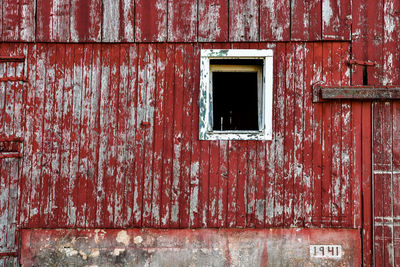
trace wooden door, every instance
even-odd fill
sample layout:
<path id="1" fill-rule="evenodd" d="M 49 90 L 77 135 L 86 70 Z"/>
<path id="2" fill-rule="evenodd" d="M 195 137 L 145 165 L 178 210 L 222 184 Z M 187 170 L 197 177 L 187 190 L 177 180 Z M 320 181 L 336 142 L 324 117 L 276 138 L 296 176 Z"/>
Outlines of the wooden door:
<path id="1" fill-rule="evenodd" d="M 24 78 L 24 57 L 4 56 L 5 51 L 0 51 L 0 266 L 17 266 L 18 228 L 17 213 L 18 209 L 19 189 L 19 180 L 22 136 L 23 128 L 23 98 L 25 85 Z"/>

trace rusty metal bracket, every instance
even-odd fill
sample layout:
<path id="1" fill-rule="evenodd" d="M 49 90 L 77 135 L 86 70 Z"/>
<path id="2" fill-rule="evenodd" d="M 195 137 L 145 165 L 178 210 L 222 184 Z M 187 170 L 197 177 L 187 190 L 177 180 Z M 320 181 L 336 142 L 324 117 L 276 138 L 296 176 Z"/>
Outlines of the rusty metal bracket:
<path id="1" fill-rule="evenodd" d="M 400 100 L 400 85 L 396 86 L 322 86 L 319 84 L 313 86 L 313 103 L 324 102 L 330 100 L 356 100 L 361 101 L 366 100 L 385 101 Z"/>
<path id="2" fill-rule="evenodd" d="M 376 62 L 372 61 L 368 61 L 360 60 L 350 59 L 348 63 L 350 65 L 357 65 L 368 66 L 372 66 L 376 65 Z"/>
<path id="3" fill-rule="evenodd" d="M 10 56 L 0 55 L 0 62 L 24 62 L 25 60 L 25 56 Z"/>
<path id="4" fill-rule="evenodd" d="M 24 77 L 8 77 L 4 78 L 0 78 L 0 82 L 28 82 L 28 79 Z"/>

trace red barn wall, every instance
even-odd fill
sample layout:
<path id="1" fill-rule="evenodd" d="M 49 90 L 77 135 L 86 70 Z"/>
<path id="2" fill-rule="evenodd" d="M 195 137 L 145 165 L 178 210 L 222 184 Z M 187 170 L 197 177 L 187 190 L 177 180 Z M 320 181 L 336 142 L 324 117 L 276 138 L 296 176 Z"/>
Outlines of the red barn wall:
<path id="1" fill-rule="evenodd" d="M 351 102 L 349 101 L 311 104 L 311 85 L 321 81 L 328 85 L 382 85 L 399 84 L 399 3 L 393 0 L 329 0 L 325 1 L 211 0 L 178 1 L 174 0 L 71 0 L 3 1 L 0 24 L 0 56 L 25 55 L 25 62 L 0 62 L 0 135 L 23 136 L 22 159 L 0 159 L 1 184 L 0 220 L 9 226 L 0 240 L 4 247 L 15 247 L 13 229 L 40 227 L 145 227 L 168 228 L 227 227 L 346 227 L 363 229 L 364 264 L 371 264 L 374 245 L 376 265 L 399 264 L 397 240 L 400 232 L 397 226 L 398 208 L 398 102 Z M 199 50 L 203 48 L 270 48 L 274 50 L 274 135 L 272 141 L 198 141 Z M 347 65 L 349 58 L 373 62 L 374 66 Z M 16 77 L 27 82 L 9 81 Z"/>
<path id="2" fill-rule="evenodd" d="M 8 131 L 24 132 L 24 148 L 20 174 L 20 222 L 23 227 L 164 227 L 168 228 L 207 227 L 309 227 L 314 226 L 337 227 L 360 227 L 360 170 L 361 166 L 360 137 L 361 111 L 350 102 L 311 104 L 311 85 L 319 80 L 334 85 L 348 84 L 350 72 L 347 62 L 349 55 L 349 43 L 298 43 L 187 44 L 43 44 L 21 45 L 21 49 L 27 56 L 27 76 L 30 83 L 12 90 L 7 88 L 3 103 L 12 104 L 21 111 L 9 110 L 1 120 Z M 272 48 L 275 52 L 273 141 L 198 141 L 199 52 L 202 47 L 225 48 Z M 1 51 L 14 50 L 15 44 L 2 44 Z M 10 64 L 4 76 L 14 73 L 14 66 Z"/>

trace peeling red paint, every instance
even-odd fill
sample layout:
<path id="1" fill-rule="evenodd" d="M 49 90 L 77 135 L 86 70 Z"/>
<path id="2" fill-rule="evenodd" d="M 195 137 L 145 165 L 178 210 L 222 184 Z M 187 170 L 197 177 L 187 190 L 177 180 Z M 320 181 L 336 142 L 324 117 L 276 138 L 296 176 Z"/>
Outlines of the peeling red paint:
<path id="1" fill-rule="evenodd" d="M 313 104 L 311 87 L 316 84 L 343 88 L 358 86 L 395 87 L 400 84 L 399 65 L 399 2 L 392 0 L 312 0 L 308 1 L 248 0 L 233 1 L 199 0 L 185 2 L 160 0 L 73 0 L 69 1 L 53 0 L 24 1 L 11 0 L 2 2 L 0 17 L 0 136 L 24 138 L 22 143 L 4 140 L 0 145 L 0 230 L 0 253 L 17 251 L 18 229 L 41 227 L 93 228 L 99 227 L 207 228 L 333 227 L 363 229 L 364 265 L 399 265 L 399 200 L 399 107 L 397 102 L 364 102 L 344 100 Z M 274 49 L 274 134 L 272 142 L 232 141 L 198 142 L 199 57 L 200 49 Z M 0 264 L 16 264 L 16 259 L 0 256 Z"/>

